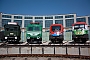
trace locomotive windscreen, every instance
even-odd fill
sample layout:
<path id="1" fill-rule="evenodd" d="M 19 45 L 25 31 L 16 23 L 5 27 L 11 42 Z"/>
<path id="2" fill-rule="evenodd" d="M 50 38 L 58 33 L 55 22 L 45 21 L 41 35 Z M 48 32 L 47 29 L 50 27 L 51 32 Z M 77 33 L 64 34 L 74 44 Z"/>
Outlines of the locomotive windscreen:
<path id="1" fill-rule="evenodd" d="M 16 31 L 20 30 L 19 26 L 15 25 L 6 25 L 5 27 L 5 31 Z"/>
<path id="2" fill-rule="evenodd" d="M 85 28 L 85 25 L 83 24 L 75 24 L 74 27 L 74 29 L 78 29 Z"/>
<path id="3" fill-rule="evenodd" d="M 35 32 L 36 31 L 40 31 L 40 27 L 36 26 L 38 27 L 34 27 Z"/>
<path id="4" fill-rule="evenodd" d="M 28 31 L 40 31 L 40 27 L 38 26 L 34 26 L 36 27 L 30 27 L 29 26 Z"/>
<path id="5" fill-rule="evenodd" d="M 61 30 L 61 27 L 59 26 L 52 26 L 52 31 L 57 31 Z"/>
<path id="6" fill-rule="evenodd" d="M 33 27 L 28 27 L 28 31 L 33 31 Z"/>

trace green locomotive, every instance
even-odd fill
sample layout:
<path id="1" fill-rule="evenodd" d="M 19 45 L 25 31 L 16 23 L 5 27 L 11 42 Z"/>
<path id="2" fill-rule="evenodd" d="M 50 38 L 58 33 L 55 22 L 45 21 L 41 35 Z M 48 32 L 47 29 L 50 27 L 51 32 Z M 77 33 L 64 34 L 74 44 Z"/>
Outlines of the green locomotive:
<path id="1" fill-rule="evenodd" d="M 21 31 L 20 27 L 17 23 L 13 22 L 9 22 L 9 23 L 4 25 L 4 37 L 3 41 L 10 43 L 19 43 L 21 35 Z"/>
<path id="2" fill-rule="evenodd" d="M 33 23 L 31 23 L 27 26 L 26 31 L 26 38 L 28 43 L 42 43 L 42 26 L 37 22 Z"/>
<path id="3" fill-rule="evenodd" d="M 72 27 L 73 27 L 72 34 L 72 38 L 75 42 L 79 42 L 84 43 L 89 39 L 88 34 L 88 24 L 87 26 L 86 22 L 78 22 L 74 23 Z"/>

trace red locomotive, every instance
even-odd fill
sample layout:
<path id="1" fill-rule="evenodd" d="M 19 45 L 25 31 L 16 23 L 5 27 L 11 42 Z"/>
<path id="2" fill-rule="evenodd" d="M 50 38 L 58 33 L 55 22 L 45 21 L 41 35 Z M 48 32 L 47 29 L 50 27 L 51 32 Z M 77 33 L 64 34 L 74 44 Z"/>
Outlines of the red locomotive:
<path id="1" fill-rule="evenodd" d="M 64 39 L 63 34 L 63 28 L 62 24 L 53 24 L 50 26 L 50 30 L 49 39 L 52 43 L 62 43 Z"/>

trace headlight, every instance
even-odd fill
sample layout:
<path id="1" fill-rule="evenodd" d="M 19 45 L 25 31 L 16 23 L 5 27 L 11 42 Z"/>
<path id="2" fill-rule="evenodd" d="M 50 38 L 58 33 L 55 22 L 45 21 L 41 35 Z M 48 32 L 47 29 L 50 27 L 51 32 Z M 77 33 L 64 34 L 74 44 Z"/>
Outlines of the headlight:
<path id="1" fill-rule="evenodd" d="M 40 34 L 37 35 L 40 36 Z"/>
<path id="2" fill-rule="evenodd" d="M 4 38 L 7 39 L 7 37 Z"/>
<path id="3" fill-rule="evenodd" d="M 27 39 L 30 39 L 30 37 L 27 37 Z"/>
<path id="4" fill-rule="evenodd" d="M 38 37 L 37 35 L 37 39 L 40 39 L 39 35 Z"/>
<path id="5" fill-rule="evenodd" d="M 14 38 L 17 39 L 17 37 Z"/>

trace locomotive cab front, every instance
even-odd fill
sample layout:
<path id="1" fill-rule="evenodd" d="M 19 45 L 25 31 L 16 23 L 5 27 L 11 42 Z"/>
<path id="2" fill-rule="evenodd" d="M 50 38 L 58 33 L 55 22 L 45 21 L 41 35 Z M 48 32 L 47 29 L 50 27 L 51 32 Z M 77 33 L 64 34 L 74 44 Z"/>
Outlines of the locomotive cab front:
<path id="1" fill-rule="evenodd" d="M 73 25 L 72 38 L 75 42 L 80 42 L 85 43 L 88 39 L 88 27 L 86 23 L 84 22 L 77 22 L 74 24 Z"/>
<path id="2" fill-rule="evenodd" d="M 42 26 L 40 24 L 34 23 L 32 23 L 27 26 L 26 38 L 28 43 L 42 43 Z"/>
<path id="3" fill-rule="evenodd" d="M 4 40 L 2 41 L 5 41 L 9 43 L 19 43 L 21 35 L 21 32 L 20 27 L 17 23 L 13 22 L 15 23 L 9 22 L 8 24 L 4 25 L 4 31 L 5 29 L 4 34 Z"/>
<path id="4" fill-rule="evenodd" d="M 50 27 L 50 31 L 49 40 L 53 43 L 62 43 L 63 39 L 63 26 L 60 24 L 52 24 Z"/>

